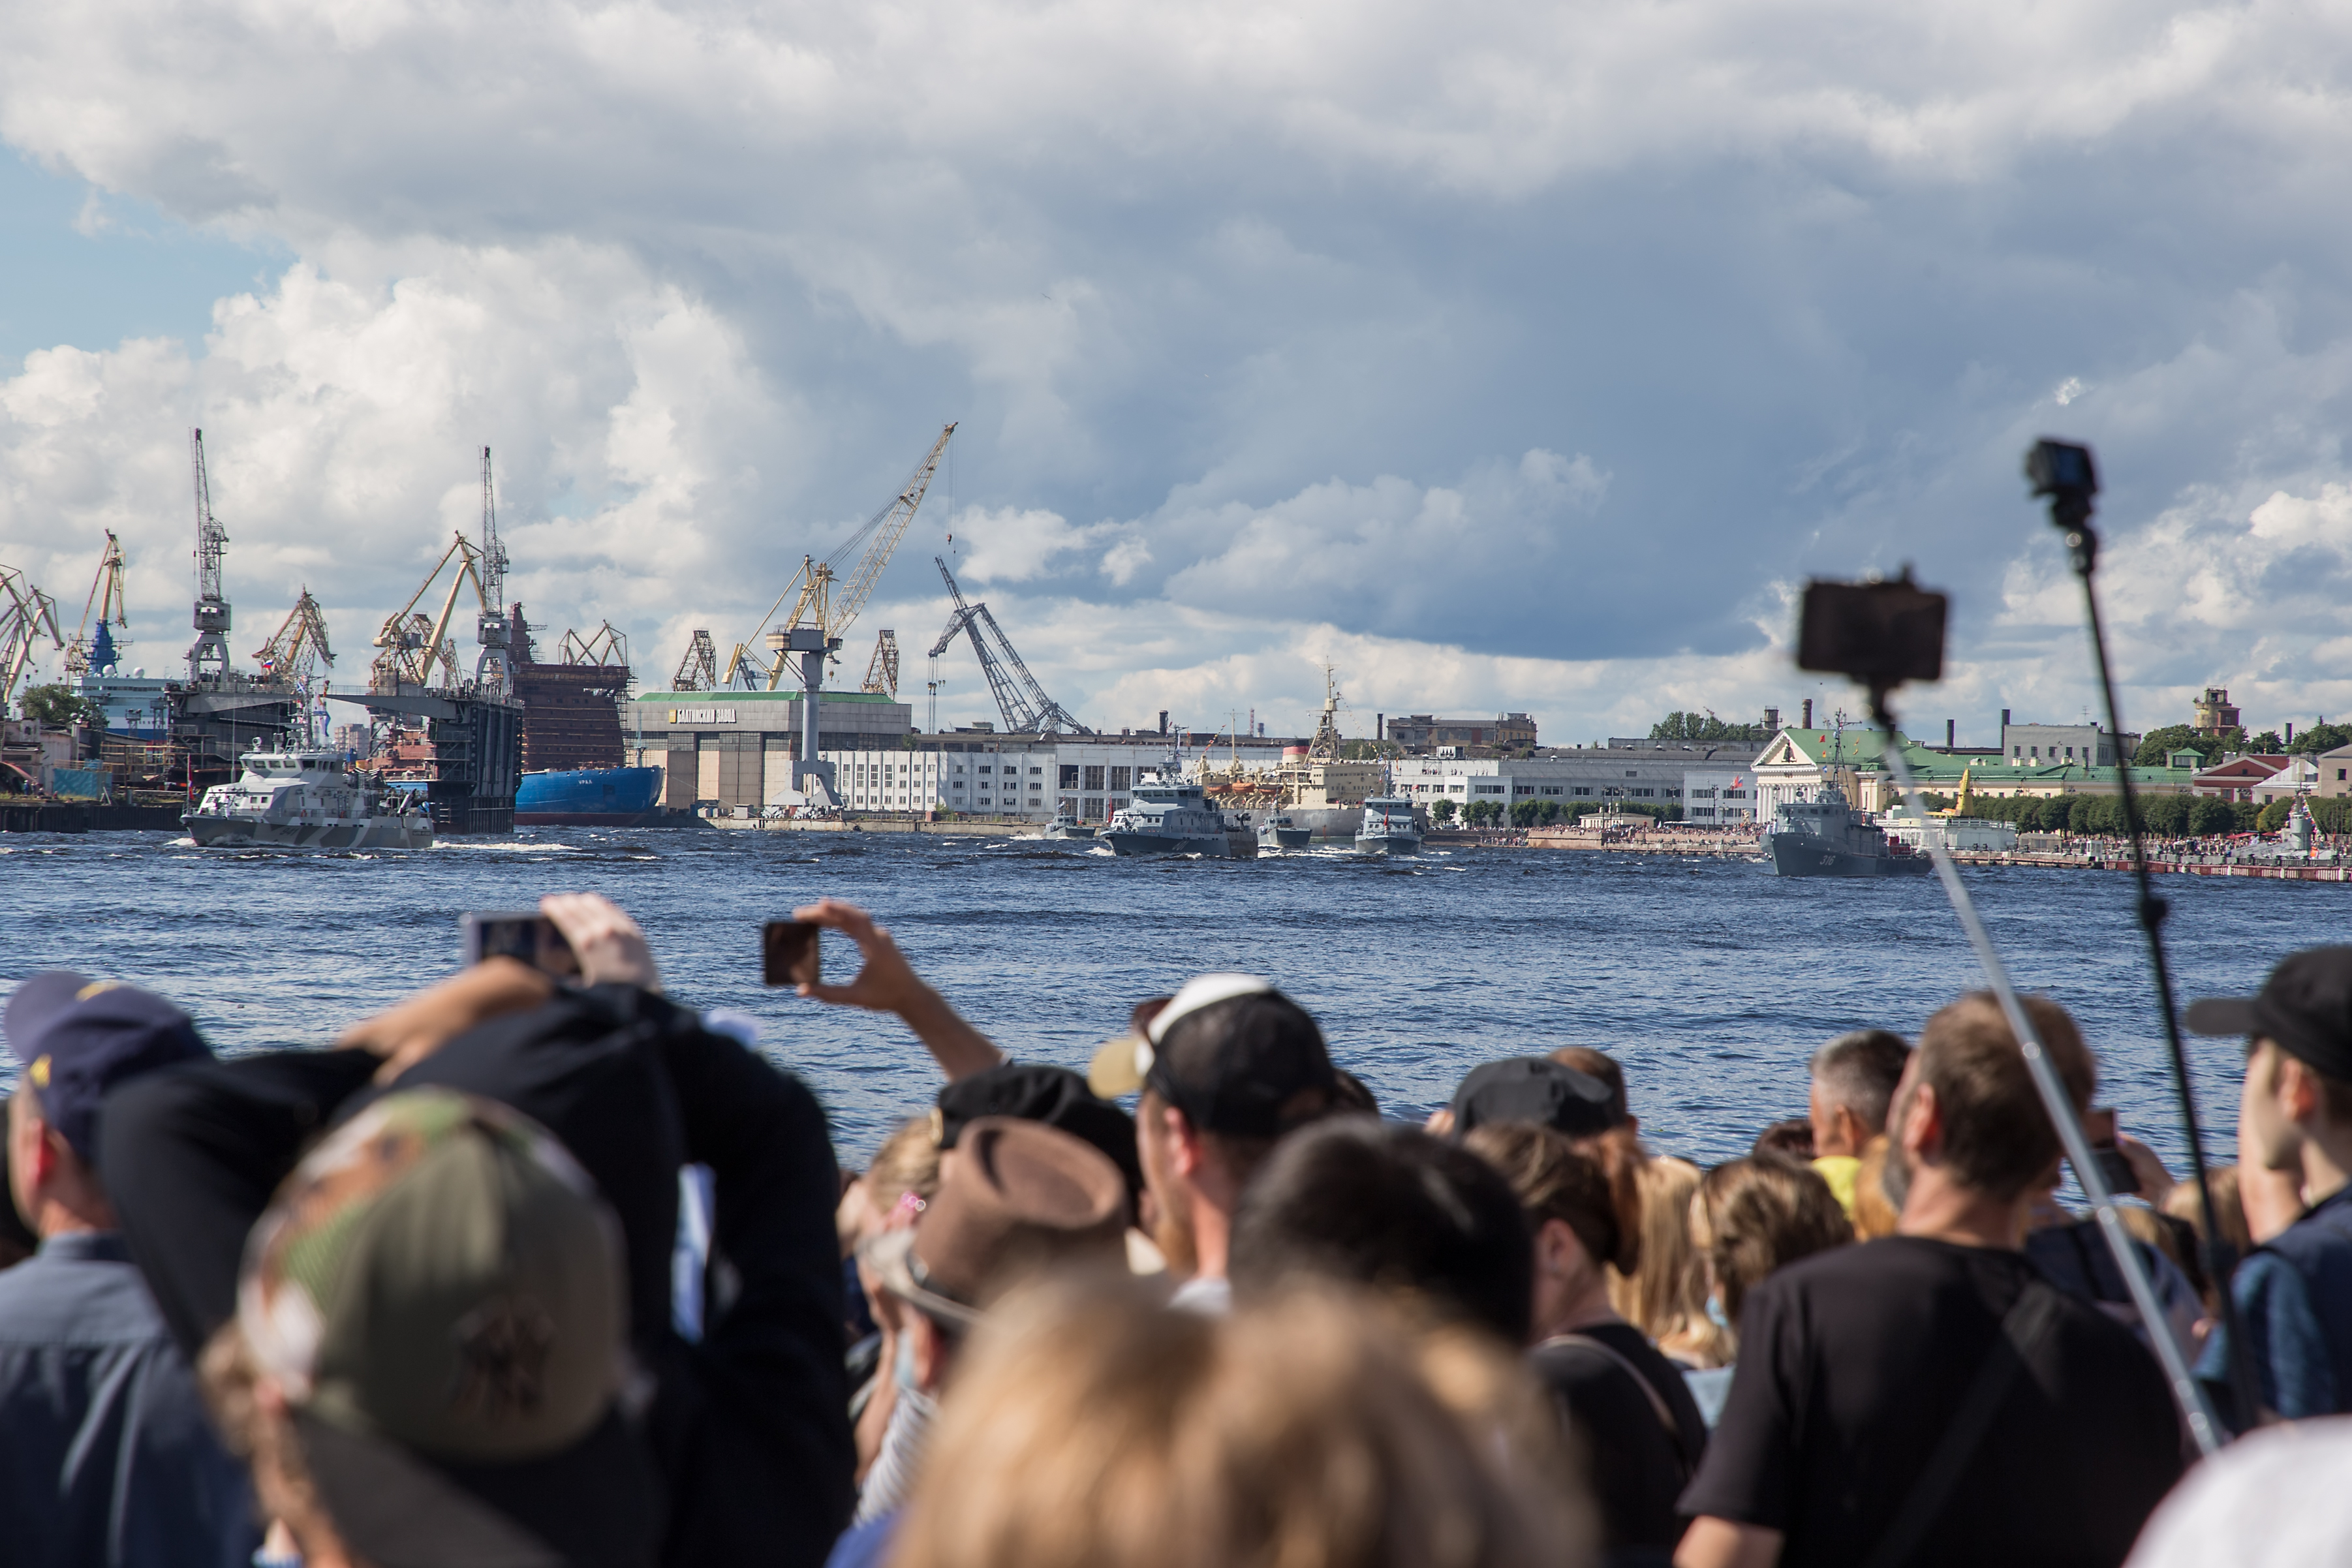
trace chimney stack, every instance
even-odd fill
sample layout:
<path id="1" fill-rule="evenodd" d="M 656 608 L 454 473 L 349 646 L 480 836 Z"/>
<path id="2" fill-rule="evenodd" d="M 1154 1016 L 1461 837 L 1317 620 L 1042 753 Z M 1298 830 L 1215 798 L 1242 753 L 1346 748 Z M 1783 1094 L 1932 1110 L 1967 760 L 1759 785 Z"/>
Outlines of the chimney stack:
<path id="1" fill-rule="evenodd" d="M 1764 709 L 1764 726 L 1769 735 L 1777 733 L 1780 729 L 1780 709 L 1769 706 Z"/>
<path id="2" fill-rule="evenodd" d="M 1159 733 L 1164 736 L 1168 733 L 1168 710 L 1159 710 L 1158 717 L 1159 721 Z"/>
<path id="3" fill-rule="evenodd" d="M 2000 712 L 2000 724 L 2004 732 L 2011 726 L 2011 710 L 2003 708 Z"/>
<path id="4" fill-rule="evenodd" d="M 1811 729 L 1812 726 L 1812 698 L 1803 699 L 1801 728 Z"/>
<path id="5" fill-rule="evenodd" d="M 2284 725 L 2284 741 L 2285 745 L 2291 747 L 2294 738 L 2294 727 L 2291 720 Z"/>
<path id="6" fill-rule="evenodd" d="M 1946 750 L 1948 754 L 1956 747 L 1956 720 L 1948 718 Z"/>

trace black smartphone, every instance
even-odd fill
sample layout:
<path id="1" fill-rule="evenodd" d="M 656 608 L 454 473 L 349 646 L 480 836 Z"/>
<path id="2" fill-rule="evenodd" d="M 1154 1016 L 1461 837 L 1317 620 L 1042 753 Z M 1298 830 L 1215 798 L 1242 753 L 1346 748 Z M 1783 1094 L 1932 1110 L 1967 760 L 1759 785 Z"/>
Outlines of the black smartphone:
<path id="1" fill-rule="evenodd" d="M 814 985 L 821 981 L 820 926 L 813 923 L 785 920 L 767 921 L 762 931 L 763 983 L 772 987 Z"/>
<path id="2" fill-rule="evenodd" d="M 1920 589 L 1907 579 L 1856 583 L 1815 580 L 1807 585 L 1801 603 L 1796 662 L 1801 670 L 1846 674 L 1874 686 L 1940 680 L 1948 605 L 1946 595 Z"/>
<path id="3" fill-rule="evenodd" d="M 465 962 L 474 964 L 494 956 L 509 956 L 559 977 L 577 977 L 580 973 L 577 958 L 567 940 L 549 918 L 535 912 L 487 912 L 467 914 L 462 919 Z"/>
<path id="4" fill-rule="evenodd" d="M 2136 1194 L 2141 1191 L 2139 1179 L 2117 1145 L 2117 1117 L 2113 1108 L 2094 1108 L 2084 1117 L 2084 1130 L 2110 1192 L 2118 1196 Z"/>

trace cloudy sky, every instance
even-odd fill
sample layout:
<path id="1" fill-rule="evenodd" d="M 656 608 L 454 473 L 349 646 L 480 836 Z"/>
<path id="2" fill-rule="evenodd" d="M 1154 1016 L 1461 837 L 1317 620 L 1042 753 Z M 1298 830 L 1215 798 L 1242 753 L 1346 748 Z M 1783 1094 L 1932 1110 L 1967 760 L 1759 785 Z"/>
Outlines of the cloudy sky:
<path id="1" fill-rule="evenodd" d="M 1956 596 L 1955 668 L 1909 710 L 1988 741 L 1997 711 L 2074 723 L 2093 701 L 2076 593 L 2017 467 L 2038 434 L 2091 441 L 2105 471 L 2106 589 L 2133 727 L 2184 719 L 2194 687 L 2226 683 L 2257 725 L 2352 713 L 2352 12 L 2290 4 L 1647 0 L 1647 4 L 877 3 L 84 3 L 15 13 L 0 99 L 0 552 L 79 614 L 106 528 L 129 549 L 137 662 L 173 665 L 192 637 L 186 427 L 203 425 L 244 656 L 308 584 L 327 606 L 343 681 L 362 679 L 373 632 L 476 511 L 478 448 L 495 448 L 517 596 L 547 633 L 611 619 L 658 684 L 697 626 L 741 638 L 809 549 L 824 555 L 880 505 L 948 420 L 953 455 L 845 653 L 853 685 L 879 626 L 898 630 L 915 697 L 945 603 L 929 558 L 949 550 L 1055 696 L 1098 727 L 1255 710 L 1277 730 L 1307 724 L 1329 662 L 1357 712 L 1529 710 L 1558 741 L 1638 732 L 1664 709 L 1852 701 L 1788 664 L 1793 586 L 1906 562 Z M 943 722 L 991 716 L 983 682 L 963 649 L 941 660 Z"/>

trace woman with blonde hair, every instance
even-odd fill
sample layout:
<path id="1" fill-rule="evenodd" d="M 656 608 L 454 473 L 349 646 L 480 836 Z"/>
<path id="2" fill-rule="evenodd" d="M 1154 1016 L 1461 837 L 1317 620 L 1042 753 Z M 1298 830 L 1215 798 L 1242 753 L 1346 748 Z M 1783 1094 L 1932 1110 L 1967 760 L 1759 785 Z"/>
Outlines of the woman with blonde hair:
<path id="1" fill-rule="evenodd" d="M 934 1431 L 925 1472 L 895 1546 L 893 1568 L 1524 1568 L 1583 1562 L 1580 1523 L 1530 1459 L 1525 1428 L 1496 1410 L 1463 1407 L 1460 1389 L 1509 1390 L 1510 1378 L 1461 1376 L 1464 1341 L 1450 1342 L 1451 1374 L 1433 1371 L 1424 1345 L 1368 1297 L 1316 1290 L 1294 1291 L 1223 1317 L 1165 1309 L 1134 1286 L 1102 1281 L 1054 1285 L 1003 1309 L 976 1332 L 965 1367 Z"/>
<path id="2" fill-rule="evenodd" d="M 1689 1229 L 1690 1204 L 1701 1178 L 1697 1166 L 1673 1156 L 1654 1156 L 1638 1167 L 1640 1244 L 1636 1260 L 1630 1271 L 1612 1270 L 1609 1294 L 1619 1313 L 1642 1330 L 1666 1357 L 1687 1367 L 1702 1369 L 1724 1365 L 1730 1354 L 1725 1326 L 1709 1319 L 1704 1279 Z"/>
<path id="3" fill-rule="evenodd" d="M 1698 1184 L 1689 1212 L 1690 1229 L 1700 1261 L 1710 1312 L 1729 1326 L 1719 1331 L 1727 1359 L 1719 1367 L 1691 1371 L 1687 1380 L 1712 1429 L 1727 1396 L 1740 1311 L 1748 1292 L 1778 1268 L 1854 1239 L 1853 1228 L 1826 1179 L 1810 1163 L 1769 1151 L 1727 1163 L 1707 1172 Z"/>

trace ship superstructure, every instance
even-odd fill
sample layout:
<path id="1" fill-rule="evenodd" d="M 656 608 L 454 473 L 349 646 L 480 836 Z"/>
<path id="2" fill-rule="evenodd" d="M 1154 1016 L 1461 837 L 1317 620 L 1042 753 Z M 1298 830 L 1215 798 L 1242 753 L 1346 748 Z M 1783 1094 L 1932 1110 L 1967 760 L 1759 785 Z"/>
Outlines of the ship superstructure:
<path id="1" fill-rule="evenodd" d="M 1229 826 L 1224 814 L 1210 802 L 1202 785 L 1184 779 L 1180 763 L 1171 748 L 1170 758 L 1156 773 L 1149 773 L 1135 785 L 1130 804 L 1113 815 L 1099 837 L 1118 855 L 1193 854 L 1223 859 L 1229 853 Z"/>
<path id="2" fill-rule="evenodd" d="M 182 821 L 198 845 L 257 845 L 326 849 L 423 849 L 434 841 L 433 820 L 409 793 L 383 788 L 349 768 L 340 753 L 310 749 L 268 751 L 256 749 L 246 754 L 240 779 L 208 789 L 198 805 L 183 815 Z"/>
<path id="3" fill-rule="evenodd" d="M 1307 747 L 1287 748 L 1279 766 L 1248 770 L 1235 758 L 1222 769 L 1204 755 L 1196 776 L 1211 801 L 1261 821 L 1271 812 L 1287 816 L 1291 829 L 1305 831 L 1311 838 L 1349 839 L 1360 829 L 1365 800 L 1384 788 L 1384 768 L 1377 761 L 1343 758 L 1338 715 L 1343 700 L 1329 667 L 1325 668 L 1327 692 L 1314 736 Z"/>

